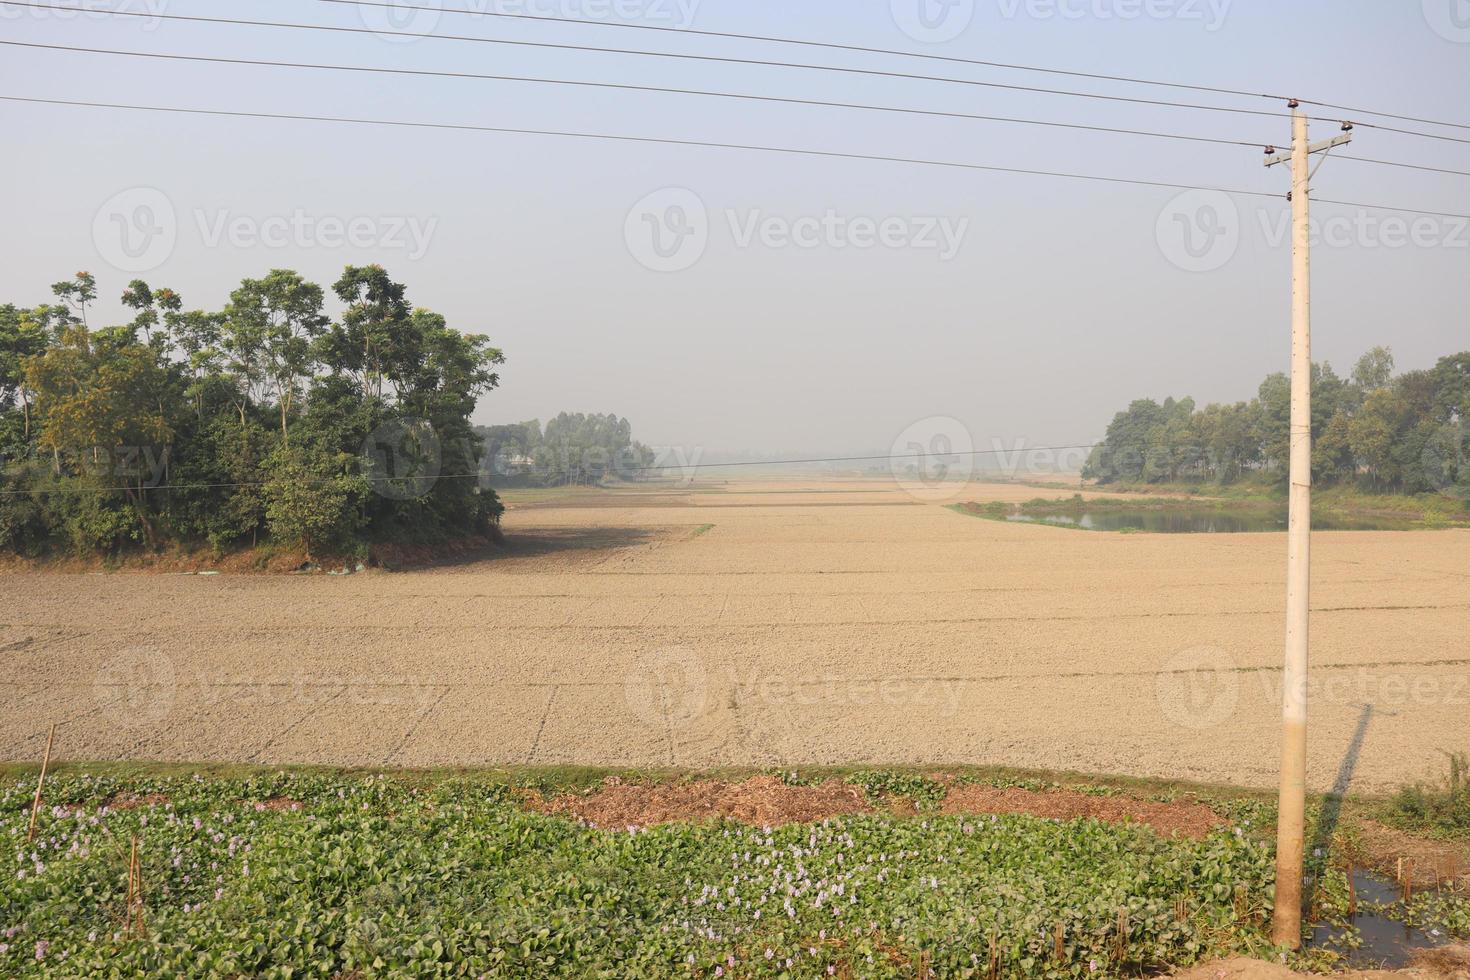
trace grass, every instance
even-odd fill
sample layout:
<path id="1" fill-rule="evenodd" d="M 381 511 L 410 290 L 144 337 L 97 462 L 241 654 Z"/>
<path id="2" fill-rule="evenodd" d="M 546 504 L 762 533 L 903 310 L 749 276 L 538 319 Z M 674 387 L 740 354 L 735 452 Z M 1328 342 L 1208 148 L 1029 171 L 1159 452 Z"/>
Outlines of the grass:
<path id="1" fill-rule="evenodd" d="M 1448 776 L 1439 784 L 1421 784 L 1404 788 L 1381 807 L 1378 816 L 1385 823 L 1403 830 L 1444 838 L 1470 841 L 1470 753 L 1449 753 Z"/>
<path id="2" fill-rule="evenodd" d="M 843 778 L 877 801 L 910 800 L 918 815 L 875 814 L 765 830 L 728 822 L 669 825 L 636 832 L 601 830 L 525 810 L 525 793 L 585 792 L 613 773 L 584 767 L 376 772 L 224 765 L 66 763 L 52 771 L 34 845 L 24 841 L 35 766 L 0 765 L 0 976 L 382 976 L 911 977 L 927 968 L 939 976 L 986 976 L 993 948 L 1003 975 L 1070 977 L 1138 976 L 1231 953 L 1268 953 L 1273 809 L 1265 794 L 1161 781 L 975 767 L 943 767 L 962 782 L 1206 802 L 1244 828 L 1199 840 L 1165 839 L 1140 826 L 1008 816 L 939 816 L 945 787 L 927 767 L 802 769 L 779 774 L 791 784 Z M 124 927 L 128 851 L 134 836 L 141 840 L 146 936 L 129 935 Z M 1407 913 L 1470 932 L 1470 904 L 1426 895 Z M 1346 901 L 1345 878 L 1318 857 L 1319 907 L 1329 917 Z M 706 773 L 635 769 L 616 773 L 625 783 L 749 776 L 753 769 Z"/>

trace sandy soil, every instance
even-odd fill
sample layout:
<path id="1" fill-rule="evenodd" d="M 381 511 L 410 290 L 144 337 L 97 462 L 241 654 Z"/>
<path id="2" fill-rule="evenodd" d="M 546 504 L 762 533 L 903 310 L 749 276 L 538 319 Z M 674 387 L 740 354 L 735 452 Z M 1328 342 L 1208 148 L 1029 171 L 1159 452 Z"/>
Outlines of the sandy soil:
<path id="1" fill-rule="evenodd" d="M 496 558 L 426 571 L 345 576 L 0 574 L 0 759 L 38 759 L 49 722 L 58 723 L 58 758 L 250 761 L 422 766 L 455 764 L 790 765 L 825 763 L 977 763 L 1188 778 L 1267 786 L 1275 781 L 1285 542 L 1283 535 L 1116 535 L 980 521 L 877 481 L 810 485 L 751 483 L 580 498 L 511 509 L 505 523 L 511 545 Z M 1314 536 L 1312 785 L 1379 791 L 1441 770 L 1444 750 L 1470 746 L 1470 531 L 1322 533 Z M 1029 499 L 1037 489 L 980 484 L 961 499 Z"/>

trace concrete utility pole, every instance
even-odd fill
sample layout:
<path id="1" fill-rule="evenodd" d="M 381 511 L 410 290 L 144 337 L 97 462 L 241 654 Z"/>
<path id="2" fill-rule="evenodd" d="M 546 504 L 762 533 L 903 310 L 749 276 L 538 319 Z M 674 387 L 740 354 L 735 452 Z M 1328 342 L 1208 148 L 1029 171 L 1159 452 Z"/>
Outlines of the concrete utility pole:
<path id="1" fill-rule="evenodd" d="M 1307 745 L 1307 704 L 1311 497 L 1310 214 L 1309 205 L 1310 157 L 1351 141 L 1351 124 L 1343 123 L 1343 134 L 1312 146 L 1308 141 L 1308 120 L 1296 100 L 1291 101 L 1293 137 L 1291 153 L 1274 153 L 1267 147 L 1266 167 L 1289 161 L 1292 169 L 1292 332 L 1287 617 L 1283 685 L 1283 735 L 1280 782 L 1275 895 L 1272 937 L 1277 945 L 1296 949 L 1301 944 Z"/>

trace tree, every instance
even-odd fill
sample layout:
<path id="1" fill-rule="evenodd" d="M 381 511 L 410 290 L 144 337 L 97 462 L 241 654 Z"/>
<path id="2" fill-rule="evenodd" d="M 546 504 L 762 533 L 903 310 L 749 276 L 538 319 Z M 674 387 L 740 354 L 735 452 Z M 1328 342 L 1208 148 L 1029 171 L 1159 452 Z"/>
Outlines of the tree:
<path id="1" fill-rule="evenodd" d="M 1352 382 L 1365 391 L 1369 392 L 1386 387 L 1393 378 L 1394 359 L 1389 347 L 1377 346 L 1362 355 L 1355 365 L 1352 374 Z"/>
<path id="2" fill-rule="evenodd" d="M 22 441 L 30 439 L 31 397 L 26 381 L 26 365 L 29 360 L 42 352 L 48 342 L 44 326 L 33 317 L 30 311 L 7 304 L 0 307 L 0 411 L 8 410 L 18 399 L 21 406 L 23 425 Z"/>
<path id="3" fill-rule="evenodd" d="M 329 321 L 322 313 L 323 292 L 320 286 L 307 282 L 297 273 L 287 270 L 272 270 L 264 279 L 243 281 L 233 293 L 225 314 L 226 331 L 234 340 L 236 348 L 247 356 L 241 362 L 245 366 L 247 382 L 262 378 L 274 392 L 283 444 L 289 444 L 289 421 L 304 380 L 310 377 L 314 360 L 313 342 L 326 331 Z"/>

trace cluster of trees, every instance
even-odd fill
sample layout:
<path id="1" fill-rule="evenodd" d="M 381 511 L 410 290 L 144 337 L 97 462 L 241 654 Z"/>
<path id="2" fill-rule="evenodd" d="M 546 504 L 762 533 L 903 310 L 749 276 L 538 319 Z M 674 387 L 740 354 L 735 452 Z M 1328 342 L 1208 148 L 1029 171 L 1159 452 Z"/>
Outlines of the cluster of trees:
<path id="1" fill-rule="evenodd" d="M 1442 358 L 1434 368 L 1395 375 L 1391 351 L 1380 346 L 1364 354 L 1346 379 L 1336 374 L 1329 363 L 1312 365 L 1313 480 L 1324 485 L 1354 483 L 1379 492 L 1470 491 L 1470 351 Z M 1192 399 L 1138 400 L 1114 417 L 1101 444 L 1094 449 L 1083 476 L 1103 482 L 1234 481 L 1256 472 L 1284 479 L 1289 459 L 1290 423 L 1290 380 L 1279 372 L 1264 379 L 1254 400 L 1228 405 L 1211 404 L 1199 410 Z"/>
<path id="2" fill-rule="evenodd" d="M 503 355 L 482 337 L 452 330 L 441 315 L 410 305 L 403 286 L 377 265 L 346 268 L 331 290 L 344 309 L 335 320 L 324 311 L 324 288 L 286 269 L 242 281 L 222 310 L 186 310 L 178 293 L 134 279 L 121 296 L 134 318 L 123 325 L 99 327 L 88 322 L 99 286 L 85 271 L 52 287 L 56 302 L 30 307 L 0 306 L 0 547 L 32 555 L 62 546 L 80 553 L 111 552 L 134 545 L 256 543 L 263 541 L 348 552 L 374 540 L 433 540 L 491 531 L 501 512 L 500 501 L 477 480 L 437 477 L 476 473 L 483 450 L 468 421 L 478 396 L 496 387 Z"/>
<path id="3" fill-rule="evenodd" d="M 613 415 L 561 413 L 541 427 L 539 420 L 477 429 L 495 474 L 542 486 L 597 484 L 610 477 L 628 480 L 641 479 L 649 475 L 656 459 L 652 449 L 634 440 L 629 420 Z"/>

